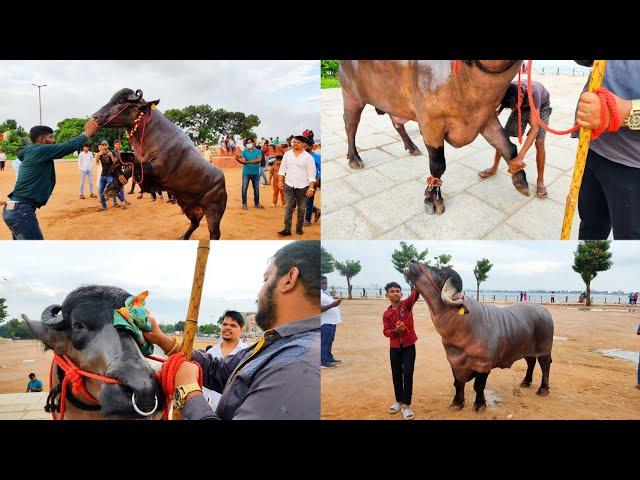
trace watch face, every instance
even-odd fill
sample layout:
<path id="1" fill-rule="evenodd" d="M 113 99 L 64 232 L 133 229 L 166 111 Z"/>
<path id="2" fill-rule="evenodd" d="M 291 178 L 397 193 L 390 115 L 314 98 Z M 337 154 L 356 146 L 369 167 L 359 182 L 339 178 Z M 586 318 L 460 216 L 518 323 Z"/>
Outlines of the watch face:
<path id="1" fill-rule="evenodd" d="M 177 389 L 176 389 L 173 396 L 174 404 L 175 407 L 179 407 L 180 405 L 180 391 Z"/>
<path id="2" fill-rule="evenodd" d="M 632 115 L 631 115 L 628 120 L 628 127 L 632 129 L 640 129 L 640 113 L 636 113 Z"/>

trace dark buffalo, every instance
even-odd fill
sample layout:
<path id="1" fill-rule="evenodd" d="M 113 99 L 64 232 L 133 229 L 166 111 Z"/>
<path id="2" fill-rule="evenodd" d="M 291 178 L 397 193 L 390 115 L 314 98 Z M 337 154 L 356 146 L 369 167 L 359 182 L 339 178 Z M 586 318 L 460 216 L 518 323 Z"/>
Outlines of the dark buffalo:
<path id="1" fill-rule="evenodd" d="M 394 127 L 401 137 L 405 148 L 411 155 L 420 155 L 420 151 L 407 134 L 404 125 L 409 120 L 417 121 L 428 152 L 431 177 L 425 193 L 425 209 L 428 214 L 442 214 L 445 209 L 440 186 L 442 176 L 446 168 L 444 141 L 456 148 L 469 144 L 480 134 L 510 163 L 517 154 L 517 148 L 508 138 L 496 115 L 496 111 L 510 83 L 520 68 L 522 61 L 508 60 L 470 60 L 461 62 L 461 68 L 458 74 L 453 74 L 451 60 L 364 61 L 347 60 L 341 62 L 339 73 L 343 97 L 344 119 L 348 142 L 347 156 L 350 167 L 356 169 L 365 167 L 356 149 L 355 137 L 362 111 L 367 104 L 373 105 L 379 114 L 389 114 Z M 528 196 L 529 192 L 525 173 L 521 165 L 510 165 L 513 185 L 521 193 Z"/>
<path id="2" fill-rule="evenodd" d="M 220 238 L 220 223 L 226 208 L 227 197 L 224 174 L 221 169 L 211 164 L 202 157 L 186 134 L 157 110 L 151 108 L 158 104 L 160 100 L 148 101 L 143 100 L 141 90 L 121 89 L 104 106 L 93 115 L 102 126 L 127 128 L 131 143 L 135 151 L 136 161 L 144 170 L 143 190 L 147 181 L 153 187 L 148 187 L 172 192 L 185 215 L 192 221 L 182 238 L 189 239 L 191 235 L 198 227 L 203 216 L 206 216 L 211 240 Z M 116 182 L 105 189 L 107 196 L 115 196 L 120 188 L 122 183 Z"/>
<path id="3" fill-rule="evenodd" d="M 545 397 L 549 392 L 549 378 L 554 328 L 552 317 L 547 309 L 534 303 L 520 302 L 503 309 L 480 303 L 462 294 L 462 281 L 458 273 L 449 268 L 438 269 L 410 261 L 405 268 L 405 274 L 425 299 L 428 305 L 432 320 L 437 331 L 441 335 L 447 358 L 452 368 L 456 393 L 450 408 L 464 408 L 464 384 L 473 378 L 476 395 L 474 406 L 475 411 L 483 411 L 486 405 L 484 390 L 490 371 L 494 368 L 510 368 L 515 361 L 524 358 L 529 366 L 520 387 L 529 387 L 533 379 L 533 373 L 537 358 L 542 371 L 542 382 L 537 393 Z"/>
<path id="4" fill-rule="evenodd" d="M 46 349 L 51 349 L 60 355 L 66 355 L 82 370 L 118 380 L 122 384 L 110 384 L 91 379 L 85 379 L 86 388 L 100 403 L 99 411 L 88 408 L 86 399 L 76 398 L 68 390 L 67 395 L 68 400 L 65 418 L 70 419 L 107 417 L 112 418 L 136 418 L 159 419 L 162 415 L 163 393 L 149 362 L 142 354 L 134 338 L 130 335 L 113 327 L 113 312 L 124 305 L 129 293 L 117 287 L 93 285 L 81 287 L 69 293 L 61 305 L 51 305 L 44 310 L 38 322 L 23 316 L 33 336 L 44 343 Z M 137 409 L 143 412 L 155 411 L 151 416 L 143 417 L 136 413 L 131 399 L 134 393 Z M 53 377 L 54 387 L 60 382 L 62 372 L 56 364 Z"/>

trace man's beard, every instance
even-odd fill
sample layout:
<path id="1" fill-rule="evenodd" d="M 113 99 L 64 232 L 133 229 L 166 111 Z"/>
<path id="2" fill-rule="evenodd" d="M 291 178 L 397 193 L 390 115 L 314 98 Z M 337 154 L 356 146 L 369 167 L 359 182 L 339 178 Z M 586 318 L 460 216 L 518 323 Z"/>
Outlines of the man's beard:
<path id="1" fill-rule="evenodd" d="M 273 297 L 276 285 L 275 279 L 267 288 L 267 289 L 261 302 L 259 299 L 258 306 L 258 311 L 255 317 L 256 324 L 264 331 L 271 329 L 276 322 L 275 313 L 276 304 Z"/>

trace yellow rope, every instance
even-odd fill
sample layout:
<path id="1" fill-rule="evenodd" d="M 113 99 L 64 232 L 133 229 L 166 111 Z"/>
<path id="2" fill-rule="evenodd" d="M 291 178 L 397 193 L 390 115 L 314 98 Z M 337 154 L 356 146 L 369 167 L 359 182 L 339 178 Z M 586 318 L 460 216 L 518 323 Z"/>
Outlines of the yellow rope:
<path id="1" fill-rule="evenodd" d="M 571 184 L 566 200 L 561 236 L 561 240 L 567 240 L 570 236 L 576 206 L 583 175 L 592 132 L 590 129 L 580 128 L 579 141 Z M 606 66 L 606 60 L 595 60 L 592 69 L 589 84 L 589 91 L 592 92 L 601 86 Z"/>

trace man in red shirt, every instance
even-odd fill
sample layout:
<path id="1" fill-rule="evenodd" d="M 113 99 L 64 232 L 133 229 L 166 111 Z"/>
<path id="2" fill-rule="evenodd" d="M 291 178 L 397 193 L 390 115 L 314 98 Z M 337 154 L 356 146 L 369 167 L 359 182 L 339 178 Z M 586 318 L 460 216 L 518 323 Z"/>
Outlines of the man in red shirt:
<path id="1" fill-rule="evenodd" d="M 418 290 L 413 289 L 408 297 L 402 301 L 402 291 L 400 285 L 395 282 L 390 282 L 385 286 L 386 296 L 391 303 L 383 315 L 383 332 L 385 336 L 390 338 L 390 360 L 395 396 L 396 401 L 389 408 L 389 413 L 395 414 L 402 410 L 403 418 L 409 420 L 415 417 L 410 407 L 412 394 L 413 376 L 416 351 L 415 346 L 417 338 L 414 328 L 412 309 L 419 296 Z"/>

